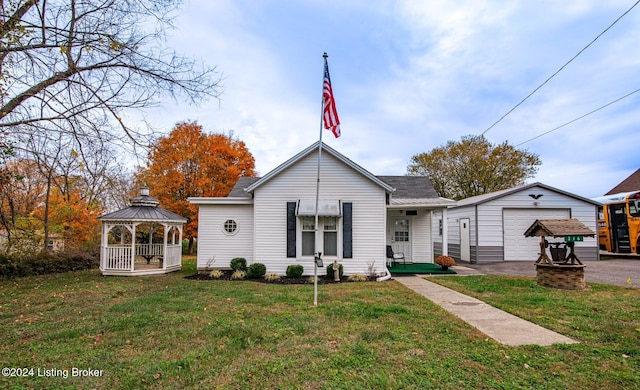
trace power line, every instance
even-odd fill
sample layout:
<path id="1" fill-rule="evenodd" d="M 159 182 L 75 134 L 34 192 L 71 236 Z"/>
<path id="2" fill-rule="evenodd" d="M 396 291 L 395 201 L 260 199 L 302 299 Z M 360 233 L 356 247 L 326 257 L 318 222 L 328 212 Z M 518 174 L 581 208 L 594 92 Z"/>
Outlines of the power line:
<path id="1" fill-rule="evenodd" d="M 483 131 L 481 135 L 485 134 L 504 119 L 506 117 L 523 103 L 530 97 L 546 84 L 561 71 L 581 54 L 594 43 L 598 39 L 610 29 L 622 18 L 627 14 L 636 6 L 640 3 L 640 0 L 639 0 L 634 4 L 596 37 L 567 62 L 541 84 L 530 93 L 523 99 L 512 108 L 489 127 Z"/>
<path id="2" fill-rule="evenodd" d="M 600 110 L 605 108 L 638 92 L 640 92 L 640 88 L 634 91 L 600 107 L 589 112 L 581 116 L 550 130 L 536 136 L 520 143 L 515 147 L 518 147 L 524 144 L 534 140 L 543 136 L 559 129 L 577 121 Z"/>

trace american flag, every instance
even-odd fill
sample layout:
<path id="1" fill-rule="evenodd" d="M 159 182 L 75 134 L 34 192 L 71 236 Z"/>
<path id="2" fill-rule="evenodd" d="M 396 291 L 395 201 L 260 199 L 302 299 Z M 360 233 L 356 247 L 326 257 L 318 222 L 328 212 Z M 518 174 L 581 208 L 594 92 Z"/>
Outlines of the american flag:
<path id="1" fill-rule="evenodd" d="M 340 123 L 336 108 L 335 101 L 332 90 L 328 67 L 328 63 L 325 56 L 324 78 L 323 87 L 323 120 L 325 129 L 331 130 L 335 137 L 337 138 L 341 136 Z"/>

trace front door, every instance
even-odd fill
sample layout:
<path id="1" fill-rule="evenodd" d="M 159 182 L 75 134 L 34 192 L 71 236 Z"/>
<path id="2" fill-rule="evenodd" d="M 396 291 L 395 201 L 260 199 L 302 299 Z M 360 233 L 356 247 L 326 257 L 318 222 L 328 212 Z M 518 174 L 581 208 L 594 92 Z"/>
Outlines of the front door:
<path id="1" fill-rule="evenodd" d="M 411 239 L 410 218 L 405 216 L 406 217 L 396 217 L 392 218 L 391 234 L 391 243 L 394 253 L 404 253 L 405 259 L 409 263 L 412 257 L 411 250 Z"/>
<path id="2" fill-rule="evenodd" d="M 470 262 L 470 218 L 461 218 L 459 222 L 460 224 L 460 261 Z"/>

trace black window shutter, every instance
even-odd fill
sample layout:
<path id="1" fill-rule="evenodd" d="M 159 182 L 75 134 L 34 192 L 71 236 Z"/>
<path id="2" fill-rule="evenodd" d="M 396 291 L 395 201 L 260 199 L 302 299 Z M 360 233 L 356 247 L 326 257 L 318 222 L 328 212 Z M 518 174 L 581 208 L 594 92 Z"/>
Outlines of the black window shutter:
<path id="1" fill-rule="evenodd" d="M 343 258 L 353 258 L 353 237 L 352 232 L 353 228 L 352 207 L 352 202 L 344 202 L 343 205 Z"/>
<path id="2" fill-rule="evenodd" d="M 296 202 L 287 202 L 287 258 L 296 258 L 296 215 L 295 217 Z"/>

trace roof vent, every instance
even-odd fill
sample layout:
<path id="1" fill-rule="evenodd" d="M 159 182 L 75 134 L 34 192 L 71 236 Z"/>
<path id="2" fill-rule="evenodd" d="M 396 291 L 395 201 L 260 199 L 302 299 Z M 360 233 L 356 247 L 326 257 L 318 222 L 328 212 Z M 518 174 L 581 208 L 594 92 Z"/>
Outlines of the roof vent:
<path id="1" fill-rule="evenodd" d="M 132 206 L 148 206 L 155 207 L 159 204 L 158 200 L 150 196 L 149 195 L 149 188 L 145 186 L 140 189 L 140 195 L 132 199 L 131 198 L 131 202 Z"/>

